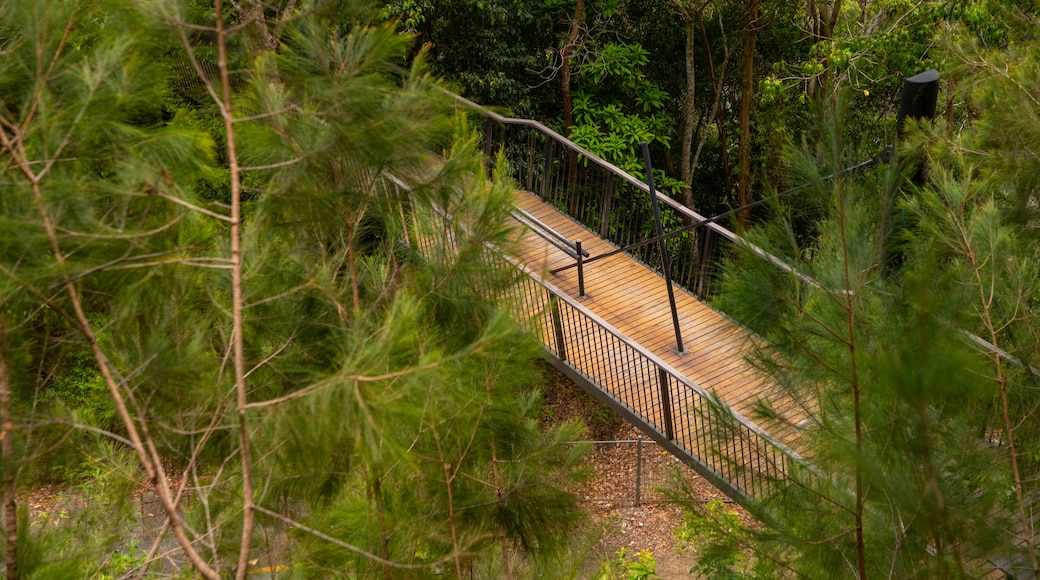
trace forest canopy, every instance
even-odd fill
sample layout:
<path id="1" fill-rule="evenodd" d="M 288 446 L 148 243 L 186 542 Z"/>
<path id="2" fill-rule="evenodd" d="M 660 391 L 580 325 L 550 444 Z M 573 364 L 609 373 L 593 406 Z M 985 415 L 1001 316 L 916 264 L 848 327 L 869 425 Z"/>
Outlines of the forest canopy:
<path id="1" fill-rule="evenodd" d="M 1034 3 L 1014 0 L 869 0 L 797 3 L 784 0 L 474 0 L 318 1 L 7 0 L 0 4 L 0 479 L 3 488 L 4 568 L 9 579 L 145 575 L 160 554 L 160 542 L 128 555 L 122 528 L 142 482 L 159 504 L 163 531 L 199 577 L 245 577 L 259 562 L 275 565 L 267 529 L 289 530 L 292 573 L 303 577 L 545 577 L 567 565 L 581 512 L 567 486 L 580 477 L 581 447 L 556 444 L 579 437 L 578 425 L 542 429 L 536 424 L 539 344 L 506 315 L 518 274 L 485 253 L 516 243 L 507 219 L 514 189 L 505 162 L 484 158 L 479 135 L 440 88 L 552 125 L 575 142 L 633 174 L 641 173 L 637 145 L 646 141 L 661 164 L 661 189 L 704 215 L 715 215 L 804 182 L 812 186 L 732 225 L 792 268 L 786 270 L 733 250 L 716 305 L 767 341 L 749 356 L 816 414 L 805 431 L 806 459 L 769 496 L 747 501 L 761 527 L 734 533 L 730 548 L 755 555 L 747 567 L 719 557 L 715 572 L 748 576 L 957 577 L 985 561 L 1039 573 L 1031 516 L 1040 467 L 1037 252 L 1040 59 Z M 61 532 L 31 524 L 19 487 L 54 482 L 89 482 L 90 515 Z M 904 78 L 934 67 L 942 76 L 937 118 L 909 121 L 897 141 L 896 112 Z M 824 178 L 895 143 L 894 160 L 864 173 Z"/>

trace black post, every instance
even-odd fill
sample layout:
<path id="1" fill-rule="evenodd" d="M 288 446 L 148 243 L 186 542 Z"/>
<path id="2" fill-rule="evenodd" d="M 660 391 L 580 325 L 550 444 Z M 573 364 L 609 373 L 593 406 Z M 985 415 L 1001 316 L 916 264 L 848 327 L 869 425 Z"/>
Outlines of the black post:
<path id="1" fill-rule="evenodd" d="M 567 356 L 564 331 L 562 318 L 559 306 L 559 299 L 554 295 L 550 294 L 549 307 L 550 305 L 550 313 L 557 345 L 558 355 L 561 361 L 567 361 Z"/>
<path id="2" fill-rule="evenodd" d="M 494 157 L 492 153 L 494 150 L 494 145 L 493 141 L 494 135 L 494 122 L 490 116 L 485 117 L 484 129 L 485 133 L 484 138 L 484 145 L 485 163 L 486 165 L 485 170 L 488 175 L 492 174 L 494 166 Z"/>
<path id="3" fill-rule="evenodd" d="M 918 120 L 934 118 L 936 111 L 940 75 L 934 68 L 904 80 L 900 106 L 897 116 L 897 140 L 902 137 L 907 117 Z M 881 274 L 886 277 L 900 269 L 903 263 L 903 248 L 901 242 L 901 232 L 905 227 L 904 209 L 897 209 L 901 187 L 890 192 L 886 204 L 886 214 L 882 232 L 883 237 L 880 270 Z M 922 159 L 910 180 L 917 186 L 923 186 L 927 178 L 927 167 Z"/>
<path id="4" fill-rule="evenodd" d="M 906 119 L 911 118 L 917 120 L 934 118 L 936 113 L 940 74 L 934 68 L 905 79 L 903 85 L 903 91 L 899 111 L 897 117 L 897 139 L 902 138 Z M 927 175 L 925 166 L 922 161 L 912 181 L 919 186 L 925 182 Z"/>
<path id="5" fill-rule="evenodd" d="M 549 196 L 552 166 L 553 165 L 551 156 L 553 139 L 546 137 L 543 152 L 543 167 L 542 180 L 540 190 L 540 197 L 542 201 L 549 201 Z"/>
<path id="6" fill-rule="evenodd" d="M 674 440 L 675 438 L 669 387 L 669 374 L 665 369 L 658 367 L 659 388 L 660 392 L 664 424 L 663 426 L 666 437 L 670 440 Z"/>
<path id="7" fill-rule="evenodd" d="M 526 191 L 533 193 L 534 161 L 534 132 L 528 129 L 528 145 L 527 150 L 528 156 L 526 182 Z"/>
<path id="8" fill-rule="evenodd" d="M 650 158 L 648 143 L 644 141 L 641 145 L 645 163 L 650 196 L 655 222 L 656 235 L 659 239 L 658 243 L 662 259 L 663 274 L 664 274 L 677 346 L 674 352 L 680 356 L 687 354 L 683 345 L 673 288 L 671 279 L 670 264 L 666 248 L 660 216 L 660 211 L 653 179 L 653 170 Z"/>
<path id="9" fill-rule="evenodd" d="M 641 504 L 642 454 L 642 440 L 641 436 L 637 436 L 636 459 L 636 471 L 635 494 L 635 505 L 638 506 Z"/>
<path id="10" fill-rule="evenodd" d="M 583 264 L 582 243 L 580 239 L 576 239 L 574 243 L 576 250 L 576 258 L 578 274 L 579 297 L 584 297 L 585 295 Z"/>
<path id="11" fill-rule="evenodd" d="M 607 172 L 605 191 L 602 201 L 601 219 L 600 230 L 599 234 L 601 238 L 608 239 L 609 233 L 609 221 L 612 201 L 613 181 L 613 172 Z"/>

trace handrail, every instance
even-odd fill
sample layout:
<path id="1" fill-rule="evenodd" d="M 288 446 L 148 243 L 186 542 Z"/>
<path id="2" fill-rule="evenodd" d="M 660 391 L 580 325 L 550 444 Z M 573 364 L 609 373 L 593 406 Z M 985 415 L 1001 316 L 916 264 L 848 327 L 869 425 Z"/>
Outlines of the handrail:
<path id="1" fill-rule="evenodd" d="M 572 242 L 565 237 L 524 210 L 520 208 L 516 208 L 511 212 L 511 216 L 518 221 L 532 227 L 533 232 L 547 240 L 560 250 L 566 252 L 571 258 L 576 258 L 579 252 L 585 258 L 589 257 L 589 253 L 584 250 L 579 251 L 579 243 Z M 547 235 L 565 245 L 566 248 L 561 247 L 545 236 Z"/>
<path id="2" fill-rule="evenodd" d="M 589 253 L 583 249 L 581 239 L 576 239 L 572 242 L 521 208 L 517 207 L 509 213 L 512 217 L 521 223 L 528 226 L 531 231 L 575 261 L 572 266 L 577 268 L 579 296 L 585 297 L 584 258 L 588 257 Z"/>
<path id="3" fill-rule="evenodd" d="M 782 270 L 794 275 L 803 282 L 815 287 L 826 290 L 819 282 L 796 267 L 750 242 L 734 232 L 716 223 L 720 219 L 761 204 L 767 200 L 762 200 L 707 218 L 666 195 L 656 191 L 656 199 L 695 222 L 681 228 L 625 246 L 615 251 L 591 257 L 583 262 L 593 262 L 624 251 L 628 251 L 704 226 L 712 230 L 733 242 L 743 246 Z M 550 128 L 537 121 L 504 116 L 442 87 L 437 88 L 459 102 L 500 123 L 532 127 L 550 137 L 563 146 L 583 156 L 649 195 L 650 190 L 647 184 L 569 140 Z M 962 330 L 962 334 L 980 347 L 1017 366 L 1026 366 L 1015 357 L 973 333 Z M 893 147 L 889 145 L 882 149 L 875 157 L 823 178 L 829 178 L 878 163 L 887 163 L 892 159 Z M 1029 366 L 1029 372 L 1040 377 L 1040 369 Z M 570 265 L 553 270 L 553 274 L 574 267 Z M 781 194 L 786 194 L 804 187 L 798 186 Z"/>
<path id="4" fill-rule="evenodd" d="M 812 182 L 801 184 L 767 198 L 760 199 L 750 203 L 656 236 L 615 249 L 606 253 L 591 257 L 584 262 L 589 263 L 613 256 L 620 253 L 625 253 L 700 228 L 754 208 L 809 187 Z M 883 157 L 890 148 L 886 148 L 876 156 L 822 178 L 822 180 L 826 181 L 856 170 L 872 166 L 883 161 Z M 555 274 L 573 267 L 569 265 L 550 271 Z M 818 286 L 817 282 L 808 277 L 803 275 L 803 281 Z"/>
<path id="5" fill-rule="evenodd" d="M 695 223 L 659 237 L 671 237 L 688 230 L 704 226 L 734 243 L 744 247 L 778 268 L 817 288 L 827 291 L 826 287 L 800 270 L 715 222 L 726 214 L 707 219 L 664 194 L 656 193 L 657 200 Z M 517 125 L 531 127 L 565 148 L 582 156 L 637 189 L 650 194 L 650 186 L 560 135 L 537 121 L 505 117 L 458 95 L 442 89 L 457 101 L 495 121 L 504 125 Z M 716 402 L 697 385 L 645 350 L 548 282 L 537 278 L 525 266 L 519 265 L 535 280 L 539 282 L 557 301 L 561 301 L 612 334 L 615 338 L 634 350 L 680 384 L 715 406 Z M 819 477 L 828 477 L 801 456 L 732 409 L 727 409 L 734 420 L 813 474 Z M 1040 376 L 1040 370 L 1024 363 L 995 345 L 966 330 L 958 330 L 963 336 L 983 350 L 993 353 L 999 358 L 1025 368 L 1035 376 Z M 851 169 L 881 161 L 889 161 L 884 156 L 891 153 L 891 148 L 886 148 L 878 156 Z M 620 251 L 629 250 L 657 241 L 653 239 L 631 244 L 618 244 L 627 246 Z M 746 495 L 746 491 L 736 487 L 736 481 L 722 480 L 740 495 Z M 713 468 L 686 450 L 695 460 L 709 469 Z M 559 313 L 554 313 L 554 323 L 558 322 Z M 593 261 L 606 256 L 596 256 L 589 260 Z M 551 350 L 550 345 L 545 341 L 546 349 Z M 748 208 L 737 208 L 730 213 Z M 648 424 L 658 428 L 648 419 Z"/>
<path id="6" fill-rule="evenodd" d="M 536 316 L 543 332 L 527 327 L 556 359 L 589 380 L 604 397 L 599 397 L 628 417 L 648 434 L 738 501 L 766 489 L 771 477 L 786 476 L 788 459 L 811 468 L 799 454 L 735 410 L 720 406 L 713 395 L 620 331 L 522 263 L 491 245 L 485 243 L 485 250 L 516 268 L 527 282 L 516 288 L 524 296 L 517 304 L 525 316 Z M 659 398 L 655 401 L 623 399 L 600 381 L 617 383 L 617 376 L 633 372 L 643 382 L 624 389 L 645 389 L 647 376 L 639 360 L 656 369 L 649 374 L 651 383 L 661 379 Z M 597 348 L 617 346 L 631 353 L 617 352 L 616 356 L 628 361 L 632 368 L 607 367 L 596 363 Z M 587 334 L 577 340 L 586 346 L 567 356 L 565 329 Z M 529 296 L 527 284 L 533 284 L 545 292 L 541 298 Z M 390 182 L 399 187 L 410 189 L 407 183 L 389 174 L 384 174 Z M 663 415 L 665 426 L 660 425 L 646 412 Z M 551 314 L 552 332 L 544 325 L 547 311 Z M 442 218 L 450 220 L 451 216 L 439 209 L 433 208 Z M 678 409 L 678 425 L 674 426 L 672 409 Z M 570 327 L 563 321 L 565 308 L 571 323 Z M 726 431 L 730 435 L 714 436 L 716 430 Z M 719 415 L 707 410 L 702 405 L 719 410 Z M 751 463 L 736 464 L 742 456 Z M 589 325 L 600 330 L 589 335 Z M 589 322 L 574 323 L 575 316 Z M 762 474 L 763 464 L 768 473 Z M 729 455 L 731 451 L 740 457 Z"/>
<path id="7" fill-rule="evenodd" d="M 712 394 L 638 343 L 634 341 L 626 335 L 551 283 L 541 278 L 524 265 L 505 255 L 505 258 L 548 290 L 570 306 L 577 310 L 622 342 L 652 362 L 659 368 L 666 371 L 678 381 L 692 391 L 705 398 L 713 398 Z M 765 439 L 773 445 L 797 461 L 804 461 L 801 455 L 762 429 L 753 421 L 747 418 L 735 409 L 728 408 L 734 419 Z"/>
<path id="8" fill-rule="evenodd" d="M 566 148 L 579 154 L 615 175 L 634 187 L 649 195 L 651 190 L 646 183 L 632 176 L 623 170 L 578 145 L 550 128 L 535 120 L 507 117 L 497 113 L 490 109 L 443 88 L 439 87 L 441 91 L 468 107 L 502 124 L 525 126 L 530 127 L 544 134 Z M 796 268 L 754 244 L 745 240 L 739 235 L 660 192 L 655 192 L 658 200 L 691 220 L 705 223 L 708 228 L 737 244 L 742 245 L 779 268 L 811 284 L 812 280 Z"/>

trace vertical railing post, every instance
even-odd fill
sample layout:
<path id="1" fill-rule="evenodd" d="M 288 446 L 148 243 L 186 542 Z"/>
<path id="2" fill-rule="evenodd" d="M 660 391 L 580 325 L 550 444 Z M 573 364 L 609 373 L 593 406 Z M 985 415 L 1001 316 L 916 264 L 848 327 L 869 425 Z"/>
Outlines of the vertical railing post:
<path id="1" fill-rule="evenodd" d="M 484 129 L 484 145 L 485 163 L 488 165 L 484 168 L 486 173 L 491 174 L 494 166 L 494 159 L 493 155 L 494 147 L 494 120 L 489 116 L 485 116 Z"/>
<path id="2" fill-rule="evenodd" d="M 535 132 L 528 129 L 527 166 L 526 191 L 533 192 L 533 183 L 534 159 L 533 155 L 535 136 Z"/>
<path id="3" fill-rule="evenodd" d="M 669 388 L 669 376 L 667 371 L 663 367 L 658 367 L 660 396 L 663 415 L 665 436 L 670 440 L 674 440 L 674 432 L 672 412 Z"/>
<path id="4" fill-rule="evenodd" d="M 642 440 L 641 436 L 637 436 L 636 461 L 636 471 L 635 494 L 635 506 L 641 506 L 641 491 L 642 469 Z"/>
<path id="5" fill-rule="evenodd" d="M 562 318 L 559 307 L 559 300 L 557 296 L 550 294 L 550 313 L 552 320 L 557 346 L 557 353 L 561 361 L 567 361 L 567 355 L 566 351 L 564 331 L 562 322 Z"/>
<path id="6" fill-rule="evenodd" d="M 545 144 L 543 149 L 544 163 L 540 193 L 541 201 L 548 201 L 549 190 L 550 186 L 552 167 L 552 139 L 545 137 Z"/>
<path id="7" fill-rule="evenodd" d="M 605 190 L 602 202 L 601 220 L 599 236 L 604 239 L 609 239 L 609 222 L 612 203 L 613 185 L 613 172 L 607 172 Z"/>
<path id="8" fill-rule="evenodd" d="M 708 270 L 709 266 L 709 262 L 712 258 L 713 254 L 714 233 L 712 229 L 708 228 L 702 228 L 699 235 L 702 237 L 698 280 L 696 294 L 700 299 L 706 299 Z"/>
<path id="9" fill-rule="evenodd" d="M 584 275 L 583 270 L 583 256 L 582 243 L 580 239 L 575 239 L 577 273 L 578 275 L 579 297 L 585 297 Z"/>

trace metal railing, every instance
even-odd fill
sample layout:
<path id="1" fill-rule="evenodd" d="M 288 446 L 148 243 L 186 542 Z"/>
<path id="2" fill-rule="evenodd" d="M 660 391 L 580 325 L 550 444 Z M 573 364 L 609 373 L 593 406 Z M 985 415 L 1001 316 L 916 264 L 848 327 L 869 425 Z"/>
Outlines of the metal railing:
<path id="1" fill-rule="evenodd" d="M 772 480 L 786 477 L 788 462 L 797 455 L 738 413 L 723 407 L 718 399 L 587 309 L 579 302 L 545 281 L 530 275 L 520 280 L 514 290 L 519 312 L 512 313 L 527 329 L 540 338 L 560 369 L 572 378 L 595 387 L 594 396 L 609 405 L 667 449 L 683 459 L 703 476 L 735 499 L 763 494 Z"/>
<path id="2" fill-rule="evenodd" d="M 511 212 L 512 217 L 520 223 L 528 227 L 531 232 L 542 238 L 548 243 L 575 261 L 574 265 L 577 269 L 579 297 L 585 297 L 584 274 L 584 260 L 590 256 L 588 252 L 582 249 L 582 243 L 581 238 L 571 241 L 524 210 L 517 208 Z"/>
<path id="3" fill-rule="evenodd" d="M 493 247 L 485 247 L 482 258 L 488 269 L 510 265 L 521 274 L 504 295 L 487 297 L 505 305 L 513 319 L 541 341 L 554 364 L 572 379 L 591 388 L 592 395 L 608 405 L 731 497 L 739 500 L 764 494 L 772 481 L 786 478 L 789 462 L 799 460 L 798 455 L 738 413 L 727 408 L 714 396 L 616 329 L 576 300 Z M 451 226 L 451 217 L 441 212 L 429 216 L 415 215 L 410 244 L 426 257 L 433 256 L 439 249 L 458 248 L 460 232 Z M 387 187 L 408 187 L 402 181 L 387 177 Z"/>
<path id="4" fill-rule="evenodd" d="M 775 479 L 786 479 L 789 467 L 800 466 L 803 477 L 828 478 L 794 452 L 707 393 L 543 280 L 544 297 L 526 281 L 522 284 L 525 300 L 548 310 L 551 316 L 538 318 L 540 327 L 532 329 L 559 361 L 558 367 L 574 379 L 593 385 L 598 397 L 733 498 L 760 497 Z M 484 153 L 489 161 L 502 151 L 516 183 L 662 275 L 663 260 L 656 244 L 648 185 L 535 121 L 505 117 L 452 93 L 456 101 L 482 118 Z M 714 220 L 725 216 L 708 219 L 658 191 L 665 232 L 665 246 L 670 259 L 672 279 L 696 297 L 706 301 L 715 295 L 723 257 L 739 244 L 776 267 L 815 287 L 820 284 L 783 260 L 750 243 Z M 1027 366 L 975 334 L 961 331 L 970 342 L 1010 363 Z M 1000 449 L 1005 443 L 1005 433 L 988 422 L 980 429 L 980 439 Z M 892 148 L 886 148 L 875 158 L 846 169 L 842 173 L 888 161 Z M 596 354 L 609 350 L 611 364 L 604 365 Z M 571 335 L 582 336 L 575 345 L 567 341 Z M 588 266 L 603 256 L 592 256 L 585 260 Z M 1026 367 L 1031 373 L 1040 377 L 1040 369 Z"/>
<path id="5" fill-rule="evenodd" d="M 662 257 L 654 241 L 655 232 L 648 185 L 562 136 L 537 121 L 506 117 L 457 95 L 451 94 L 464 111 L 480 117 L 485 157 L 490 165 L 499 151 L 503 152 L 513 179 L 518 185 L 585 226 L 601 238 L 618 247 L 637 246 L 628 253 L 657 272 L 662 273 Z M 666 236 L 665 243 L 671 265 L 671 278 L 679 285 L 699 298 L 706 299 L 714 295 L 720 272 L 721 259 L 734 243 L 742 244 L 780 268 L 797 275 L 797 271 L 780 259 L 748 243 L 722 224 L 704 216 L 657 191 L 664 231 L 672 231 L 697 224 L 702 226 Z"/>

